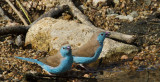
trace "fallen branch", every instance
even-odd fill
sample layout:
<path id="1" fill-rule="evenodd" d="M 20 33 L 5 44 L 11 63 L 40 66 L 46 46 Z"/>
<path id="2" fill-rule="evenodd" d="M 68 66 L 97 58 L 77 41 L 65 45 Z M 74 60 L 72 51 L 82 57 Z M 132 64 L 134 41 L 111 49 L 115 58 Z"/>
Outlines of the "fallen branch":
<path id="1" fill-rule="evenodd" d="M 41 19 L 45 17 L 53 17 L 57 15 L 62 12 L 68 8 L 68 6 L 64 5 L 60 5 L 56 7 L 51 9 L 51 10 L 41 16 L 30 25 L 26 26 L 23 25 L 15 26 L 1 27 L 0 30 L 0 35 L 11 34 L 26 34 L 29 28 L 34 24 Z"/>
<path id="2" fill-rule="evenodd" d="M 67 8 L 68 10 L 68 6 L 66 5 L 59 5 L 56 7 L 51 9 L 47 12 L 42 15 L 31 24 L 32 25 L 36 23 L 36 22 L 45 17 L 54 17 L 60 13 L 66 10 Z"/>
<path id="3" fill-rule="evenodd" d="M 111 33 L 110 38 L 123 41 L 129 43 L 131 43 L 135 41 L 137 37 L 136 35 L 129 35 L 117 32 L 109 31 Z"/>
<path id="4" fill-rule="evenodd" d="M 1 27 L 0 30 L 0 35 L 11 34 L 26 34 L 28 30 L 30 27 L 31 26 L 18 25 L 20 26 L 15 26 Z"/>
<path id="5" fill-rule="evenodd" d="M 5 0 L 11 7 L 20 18 L 24 24 L 25 25 L 27 26 L 28 24 L 27 23 L 20 12 L 19 12 L 9 0 Z"/>

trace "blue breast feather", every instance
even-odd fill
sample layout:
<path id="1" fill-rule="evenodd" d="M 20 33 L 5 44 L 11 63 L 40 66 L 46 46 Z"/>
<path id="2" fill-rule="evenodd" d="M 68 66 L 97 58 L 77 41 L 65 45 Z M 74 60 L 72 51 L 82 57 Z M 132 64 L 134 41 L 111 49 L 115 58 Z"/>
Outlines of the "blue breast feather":
<path id="1" fill-rule="evenodd" d="M 56 67 L 52 67 L 43 63 L 43 62 L 38 61 L 37 59 L 33 59 L 20 57 L 15 57 L 22 60 L 25 60 L 31 62 L 36 63 L 42 67 L 44 69 L 50 73 L 52 73 L 56 74 L 64 72 L 70 69 L 72 65 L 73 61 L 73 57 L 69 56 L 70 57 L 66 57 L 62 59 L 60 65 Z"/>
<path id="2" fill-rule="evenodd" d="M 84 64 L 85 63 L 89 63 L 93 62 L 97 60 L 102 50 L 103 46 L 101 46 L 98 48 L 97 49 L 94 56 L 92 57 L 79 57 L 73 56 L 73 61 L 76 63 Z"/>

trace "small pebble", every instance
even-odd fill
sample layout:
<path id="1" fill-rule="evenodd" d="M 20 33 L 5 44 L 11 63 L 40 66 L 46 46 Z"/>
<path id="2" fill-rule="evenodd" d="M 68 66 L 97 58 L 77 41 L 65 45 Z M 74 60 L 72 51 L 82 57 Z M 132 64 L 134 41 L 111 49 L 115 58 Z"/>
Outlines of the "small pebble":
<path id="1" fill-rule="evenodd" d="M 91 76 L 88 74 L 84 74 L 84 77 L 89 78 Z"/>
<path id="2" fill-rule="evenodd" d="M 19 47 L 24 45 L 24 41 L 22 41 L 22 35 L 18 35 L 16 39 L 15 40 L 15 44 Z"/>
<path id="3" fill-rule="evenodd" d="M 121 60 L 125 60 L 129 58 L 128 57 L 127 55 L 122 55 L 121 58 Z"/>

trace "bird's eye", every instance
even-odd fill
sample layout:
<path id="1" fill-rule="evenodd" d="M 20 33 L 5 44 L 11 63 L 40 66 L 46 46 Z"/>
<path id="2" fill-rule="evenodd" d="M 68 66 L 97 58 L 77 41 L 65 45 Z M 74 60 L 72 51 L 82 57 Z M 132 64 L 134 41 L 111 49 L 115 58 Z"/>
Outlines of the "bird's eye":
<path id="1" fill-rule="evenodd" d="M 102 36 L 104 35 L 102 34 L 101 34 Z"/>
<path id="2" fill-rule="evenodd" d="M 63 49 L 65 49 L 64 46 Z"/>

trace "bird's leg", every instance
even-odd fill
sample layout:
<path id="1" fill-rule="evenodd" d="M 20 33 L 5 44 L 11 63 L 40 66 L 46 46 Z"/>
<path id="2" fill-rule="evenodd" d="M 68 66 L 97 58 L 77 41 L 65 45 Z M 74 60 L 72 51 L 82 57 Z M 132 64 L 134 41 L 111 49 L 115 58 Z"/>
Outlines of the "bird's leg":
<path id="1" fill-rule="evenodd" d="M 99 69 L 102 63 L 103 59 L 101 58 L 100 57 L 99 62 L 97 67 L 97 71 Z"/>
<path id="2" fill-rule="evenodd" d="M 93 73 L 97 72 L 95 70 L 88 67 L 87 65 L 83 64 L 79 64 L 80 66 L 81 67 L 85 69 L 85 70 L 89 72 Z"/>
<path id="3" fill-rule="evenodd" d="M 83 64 L 79 64 L 80 66 L 86 70 L 85 66 Z"/>

